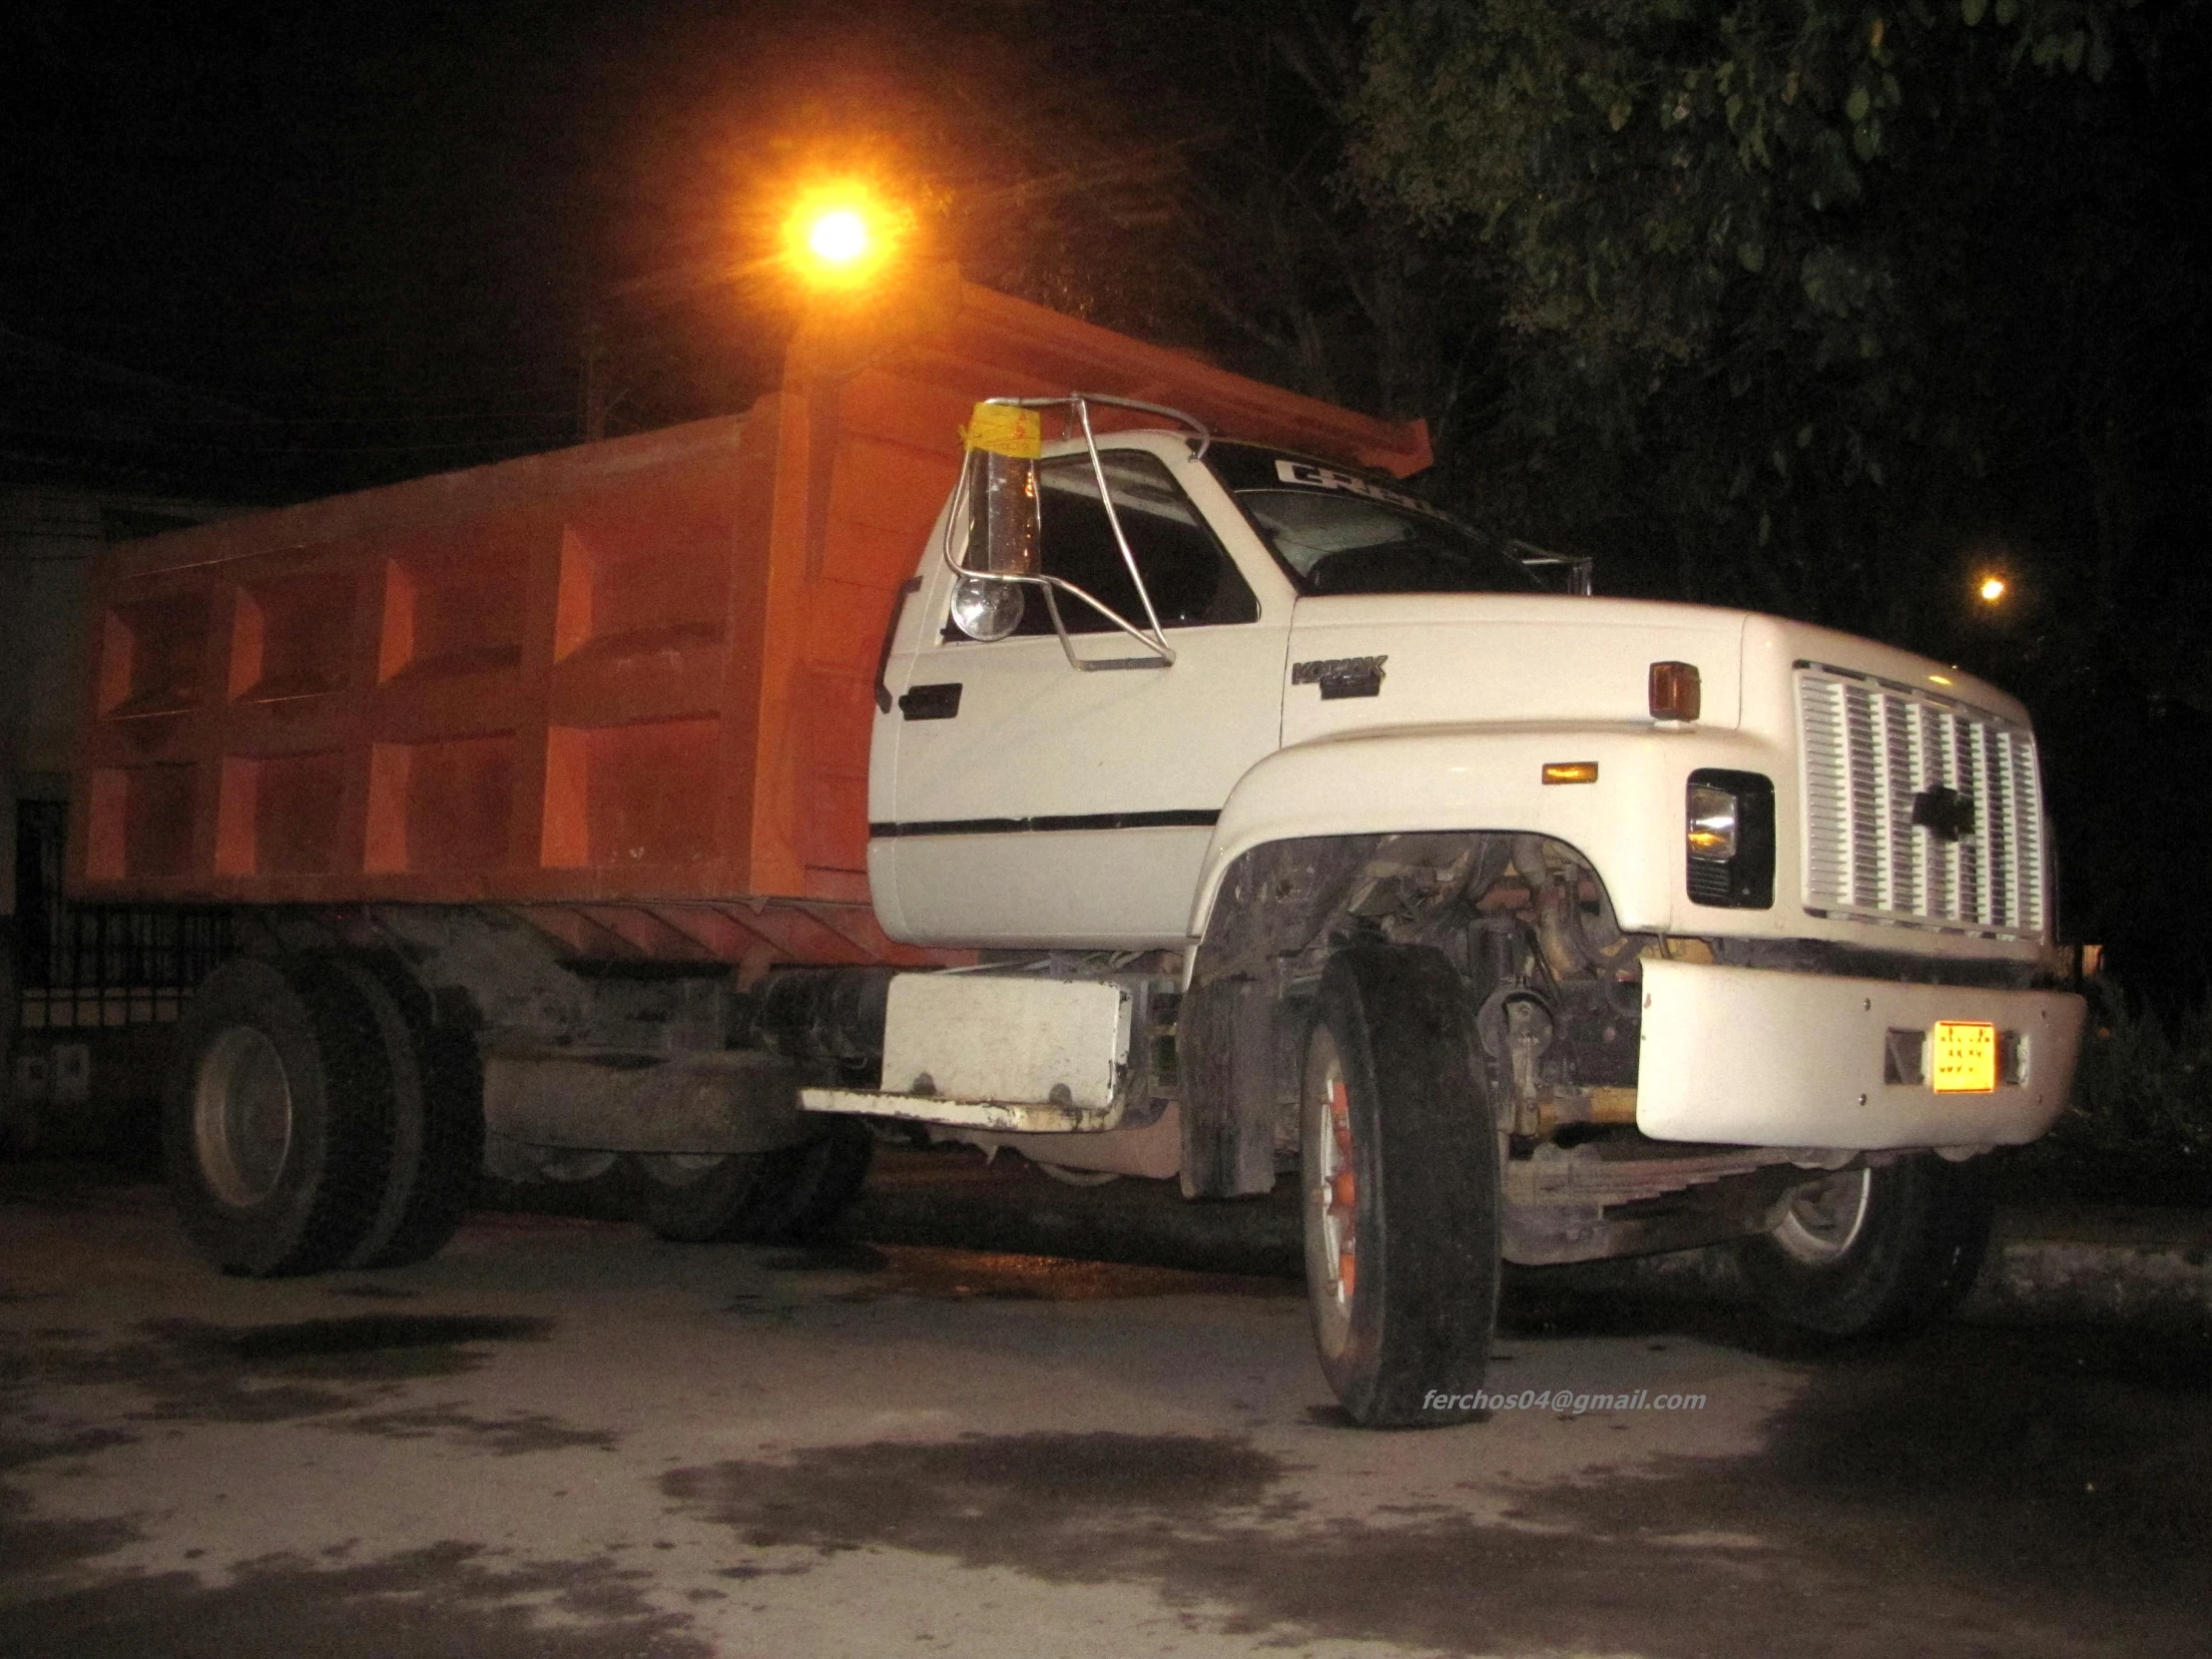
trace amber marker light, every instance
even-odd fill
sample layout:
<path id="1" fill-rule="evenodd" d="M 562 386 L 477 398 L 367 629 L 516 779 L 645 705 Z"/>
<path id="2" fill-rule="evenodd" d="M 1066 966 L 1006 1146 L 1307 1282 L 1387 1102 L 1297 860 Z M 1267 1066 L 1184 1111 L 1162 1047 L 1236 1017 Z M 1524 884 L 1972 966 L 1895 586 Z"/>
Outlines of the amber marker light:
<path id="1" fill-rule="evenodd" d="M 1598 762 L 1589 761 L 1572 763 L 1549 763 L 1542 766 L 1542 784 L 1548 785 L 1594 784 L 1598 778 Z"/>
<path id="2" fill-rule="evenodd" d="M 1702 696 L 1700 671 L 1696 666 L 1685 662 L 1664 661 L 1651 664 L 1648 677 L 1648 708 L 1653 719 L 1680 722 L 1695 722 L 1700 718 Z"/>

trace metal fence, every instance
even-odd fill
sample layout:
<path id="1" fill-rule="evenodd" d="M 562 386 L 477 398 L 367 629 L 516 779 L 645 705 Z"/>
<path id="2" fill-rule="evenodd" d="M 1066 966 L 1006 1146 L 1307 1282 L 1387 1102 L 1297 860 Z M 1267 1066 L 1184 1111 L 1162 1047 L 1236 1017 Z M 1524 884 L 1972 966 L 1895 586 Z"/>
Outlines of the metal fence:
<path id="1" fill-rule="evenodd" d="M 17 803 L 17 932 L 21 1030 L 79 1030 L 173 1022 L 189 993 L 231 951 L 229 915 L 223 909 L 119 904 L 78 905 L 64 898 L 61 879 L 67 831 L 67 804 L 26 800 Z"/>

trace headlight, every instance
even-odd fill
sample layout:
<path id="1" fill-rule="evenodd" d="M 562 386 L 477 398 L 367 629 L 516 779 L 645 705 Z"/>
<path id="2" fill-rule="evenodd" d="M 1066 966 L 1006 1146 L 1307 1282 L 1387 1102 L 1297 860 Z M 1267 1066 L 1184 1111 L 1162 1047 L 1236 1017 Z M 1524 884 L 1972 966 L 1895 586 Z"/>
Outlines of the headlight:
<path id="1" fill-rule="evenodd" d="M 1690 774 L 1686 795 L 1686 882 L 1690 898 L 1699 905 L 1765 909 L 1773 904 L 1775 856 L 1774 786 L 1764 775 L 1707 768 Z"/>
<path id="2" fill-rule="evenodd" d="M 1714 784 L 1693 782 L 1688 789 L 1687 816 L 1687 838 L 1689 855 L 1694 859 L 1729 860 L 1736 856 L 1739 844 L 1740 803 L 1737 795 Z"/>

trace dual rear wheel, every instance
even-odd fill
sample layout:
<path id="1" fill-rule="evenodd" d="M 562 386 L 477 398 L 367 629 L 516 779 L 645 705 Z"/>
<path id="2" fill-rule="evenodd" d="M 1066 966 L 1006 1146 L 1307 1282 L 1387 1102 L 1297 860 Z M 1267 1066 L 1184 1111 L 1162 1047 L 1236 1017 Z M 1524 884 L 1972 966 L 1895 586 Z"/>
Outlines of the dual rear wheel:
<path id="1" fill-rule="evenodd" d="M 470 1206 L 484 1158 L 480 1066 L 472 1034 L 429 1021 L 406 982 L 373 964 L 309 955 L 228 961 L 201 986 L 179 1028 L 163 1113 L 165 1164 L 173 1198 L 190 1238 L 223 1271 L 257 1278 L 402 1266 L 428 1259 L 446 1244 Z M 871 1143 L 862 1126 L 838 1121 L 818 1139 L 775 1151 L 719 1157 L 645 1156 L 648 1223 L 669 1240 L 784 1242 L 819 1232 L 850 1199 L 865 1176 Z"/>
<path id="2" fill-rule="evenodd" d="M 204 982 L 179 1026 L 163 1112 L 165 1164 L 173 1200 L 193 1242 L 224 1271 L 258 1278 L 404 1265 L 435 1255 L 465 1216 L 481 1163 L 482 1135 L 474 1045 L 462 1034 L 435 1027 L 407 1007 L 400 989 L 363 964 L 311 956 L 233 959 Z"/>

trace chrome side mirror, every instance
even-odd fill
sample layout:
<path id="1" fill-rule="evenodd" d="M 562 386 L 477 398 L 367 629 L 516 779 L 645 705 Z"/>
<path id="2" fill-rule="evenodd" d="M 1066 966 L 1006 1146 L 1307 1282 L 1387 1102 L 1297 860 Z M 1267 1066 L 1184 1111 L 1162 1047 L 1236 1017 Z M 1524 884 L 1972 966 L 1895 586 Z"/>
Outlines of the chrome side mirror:
<path id="1" fill-rule="evenodd" d="M 1114 396 L 1076 393 L 1063 397 L 987 399 L 974 405 L 970 423 L 959 430 L 967 453 L 953 507 L 944 520 L 941 555 L 956 574 L 949 620 L 965 636 L 985 643 L 1004 639 L 1020 627 L 1028 588 L 1037 587 L 1069 665 L 1079 670 L 1170 667 L 1175 661 L 1127 534 L 1102 460 L 1089 409 L 1093 402 L 1166 416 L 1198 434 L 1194 455 L 1202 455 L 1210 435 L 1194 417 L 1160 405 Z M 1145 610 L 1142 627 L 1068 580 L 1041 571 L 1041 509 L 1037 463 L 1042 450 L 1042 408 L 1065 407 L 1079 428 L 1097 492 L 1129 579 Z M 1063 593 L 1085 604 L 1146 651 L 1135 658 L 1087 657 L 1076 653 L 1055 596 Z"/>
<path id="2" fill-rule="evenodd" d="M 1025 607 L 1025 583 L 1011 578 L 1035 578 L 1040 570 L 1040 518 L 1035 459 L 977 448 L 968 454 L 964 488 L 968 509 L 968 534 L 950 609 L 951 623 L 969 637 L 984 643 L 1004 639 L 1018 627 Z"/>

